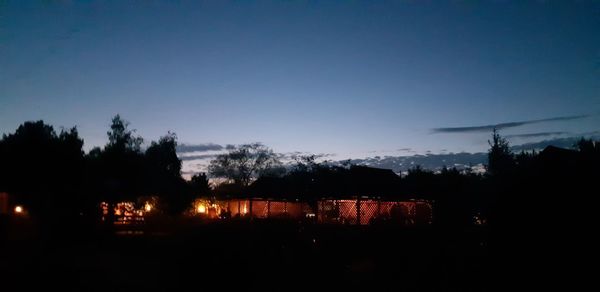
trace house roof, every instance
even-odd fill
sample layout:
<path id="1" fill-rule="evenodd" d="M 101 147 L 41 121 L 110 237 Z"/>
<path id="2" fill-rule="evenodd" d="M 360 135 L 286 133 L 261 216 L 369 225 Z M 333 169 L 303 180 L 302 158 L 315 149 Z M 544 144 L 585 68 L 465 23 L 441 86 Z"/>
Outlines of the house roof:
<path id="1" fill-rule="evenodd" d="M 259 179 L 249 187 L 249 194 L 263 197 L 296 199 L 301 198 L 303 199 L 329 197 L 354 197 L 358 195 L 363 196 L 387 196 L 398 195 L 400 192 L 399 177 L 392 170 L 375 168 L 362 166 L 353 166 L 349 168 L 334 168 L 320 169 L 310 172 L 297 172 L 289 174 L 283 177 L 264 177 Z"/>

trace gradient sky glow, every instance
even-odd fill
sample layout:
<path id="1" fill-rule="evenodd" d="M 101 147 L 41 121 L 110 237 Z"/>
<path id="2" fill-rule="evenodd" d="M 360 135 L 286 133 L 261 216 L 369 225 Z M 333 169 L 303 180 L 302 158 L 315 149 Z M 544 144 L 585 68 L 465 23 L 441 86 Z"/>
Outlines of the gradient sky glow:
<path id="1" fill-rule="evenodd" d="M 489 133 L 432 133 L 433 128 L 475 126 L 579 115 L 592 115 L 579 119 L 528 124 L 503 131 L 507 134 L 531 134 L 541 132 L 566 132 L 575 134 L 600 130 L 600 3 L 562 1 L 473 3 L 425 4 L 408 1 L 311 1 L 307 2 L 143 1 L 1 1 L 0 6 L 0 133 L 12 132 L 22 121 L 42 119 L 56 127 L 76 125 L 86 142 L 85 149 L 105 144 L 110 118 L 118 112 L 147 140 L 153 140 L 170 130 L 176 132 L 180 142 L 191 144 L 205 143 L 232 144 L 260 141 L 280 152 L 335 153 L 341 158 L 408 148 L 418 151 L 485 151 Z"/>

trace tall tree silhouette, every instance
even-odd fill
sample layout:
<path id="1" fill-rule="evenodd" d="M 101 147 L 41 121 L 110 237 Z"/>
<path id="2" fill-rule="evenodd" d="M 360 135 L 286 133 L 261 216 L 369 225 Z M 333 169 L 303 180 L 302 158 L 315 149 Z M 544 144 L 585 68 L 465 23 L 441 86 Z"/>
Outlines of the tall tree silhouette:
<path id="1" fill-rule="evenodd" d="M 192 197 L 186 184 L 181 175 L 181 168 L 182 162 L 176 155 L 177 138 L 174 133 L 169 132 L 168 134 L 160 138 L 158 142 L 152 142 L 145 153 L 146 173 L 146 183 L 149 187 L 150 194 L 155 194 L 159 196 L 163 204 L 170 213 L 178 213 L 187 207 L 191 201 Z"/>
<path id="2" fill-rule="evenodd" d="M 497 129 L 494 129 L 492 135 L 492 140 L 488 142 L 490 146 L 488 153 L 488 162 L 487 169 L 490 174 L 495 175 L 506 173 L 507 171 L 511 170 L 514 165 L 514 157 L 512 151 L 511 153 L 509 142 L 498 133 Z"/>
<path id="3" fill-rule="evenodd" d="M 111 121 L 110 130 L 107 134 L 109 140 L 103 149 L 95 148 L 86 156 L 87 163 L 88 191 L 94 195 L 96 201 L 105 201 L 111 205 L 109 215 L 112 215 L 112 205 L 119 201 L 126 200 L 133 200 L 143 193 L 145 186 L 144 176 L 145 172 L 143 153 L 141 151 L 142 138 L 135 135 L 135 130 L 129 129 L 129 123 L 120 117 L 120 115 L 116 115 Z"/>
<path id="4" fill-rule="evenodd" d="M 168 134 L 160 138 L 158 142 L 153 141 L 146 151 L 145 154 L 147 162 L 156 172 L 162 176 L 169 177 L 180 177 L 181 169 L 181 161 L 177 156 L 176 152 L 177 142 L 176 134 L 169 132 Z"/>
<path id="5" fill-rule="evenodd" d="M 0 141 L 0 160 L 2 164 L 0 171 L 0 188 L 13 194 L 17 202 L 25 205 L 32 217 L 37 218 L 45 231 L 55 230 L 60 226 L 58 222 L 63 221 L 72 223 L 78 220 L 83 198 L 80 194 L 83 171 L 83 153 L 82 149 L 83 141 L 79 136 L 76 128 L 64 129 L 57 135 L 53 127 L 41 121 L 26 122 L 18 127 L 13 134 L 4 135 Z"/>
<path id="6" fill-rule="evenodd" d="M 106 150 L 118 149 L 116 151 L 123 151 L 140 152 L 141 146 L 143 142 L 143 138 L 139 136 L 135 136 L 135 130 L 129 129 L 129 122 L 121 118 L 118 113 L 115 117 L 113 117 L 110 129 L 107 133 L 109 140 L 108 144 L 106 146 Z"/>

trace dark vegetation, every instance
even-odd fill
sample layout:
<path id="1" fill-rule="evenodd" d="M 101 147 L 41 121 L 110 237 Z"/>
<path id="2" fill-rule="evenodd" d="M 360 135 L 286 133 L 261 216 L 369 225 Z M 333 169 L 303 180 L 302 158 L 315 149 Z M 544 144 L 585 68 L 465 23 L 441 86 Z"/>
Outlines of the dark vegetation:
<path id="1" fill-rule="evenodd" d="M 39 233 L 30 241 L 11 241 L 7 236 L 15 223 L 5 213 L 1 218 L 2 243 L 8 252 L 0 255 L 1 273 L 16 282 L 28 281 L 29 277 L 47 278 L 78 290 L 143 287 L 152 290 L 196 290 L 203 282 L 194 278 L 198 274 L 218 280 L 216 286 L 228 285 L 280 291 L 288 288 L 319 289 L 321 284 L 326 288 L 375 288 L 419 290 L 500 290 L 520 279 L 533 284 L 562 282 L 570 272 L 581 275 L 577 262 L 588 257 L 593 241 L 596 215 L 591 198 L 597 193 L 600 174 L 600 143 L 582 138 L 573 151 L 550 146 L 540 152 L 512 153 L 507 141 L 494 130 L 490 144 L 487 173 L 482 175 L 445 168 L 438 174 L 416 166 L 403 178 L 387 171 L 375 172 L 354 166 L 336 166 L 316 162 L 313 156 L 300 157 L 293 168 L 286 170 L 271 150 L 260 144 L 242 145 L 215 159 L 209 168 L 211 175 L 224 181 L 219 187 L 212 189 L 205 174 L 199 174 L 186 181 L 181 177 L 181 161 L 176 154 L 177 138 L 171 132 L 142 149 L 143 141 L 118 114 L 110 125 L 108 145 L 83 153 L 83 142 L 75 128 L 58 131 L 40 121 L 23 123 L 13 134 L 4 135 L 0 141 L 0 192 L 10 193 L 18 203 L 27 206 L 30 218 Z M 398 226 L 329 226 L 305 225 L 290 221 L 234 221 L 204 224 L 179 216 L 195 198 L 243 194 L 313 201 L 324 194 L 342 197 L 357 193 L 400 199 L 408 196 L 434 201 L 434 221 L 432 225 L 418 228 L 402 228 Z M 160 234 L 147 232 L 141 237 L 118 237 L 98 231 L 99 202 L 115 203 L 125 200 L 134 200 L 141 196 L 157 196 L 165 216 Z M 73 273 L 81 268 L 68 283 L 63 273 Z"/>

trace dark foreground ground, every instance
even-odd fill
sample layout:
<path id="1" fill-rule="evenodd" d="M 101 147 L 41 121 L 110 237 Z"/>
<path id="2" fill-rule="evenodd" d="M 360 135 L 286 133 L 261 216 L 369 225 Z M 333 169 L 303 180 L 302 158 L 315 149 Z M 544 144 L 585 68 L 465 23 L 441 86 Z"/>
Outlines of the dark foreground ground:
<path id="1" fill-rule="evenodd" d="M 483 291 L 490 290 L 487 243 L 485 234 L 481 229 L 449 234 L 432 228 L 404 228 L 385 226 L 358 228 L 354 226 L 332 225 L 303 225 L 292 222 L 254 221 L 212 223 L 190 222 L 172 222 L 174 227 L 151 231 L 146 228 L 128 228 L 65 239 L 41 240 L 37 238 L 24 238 L 4 241 L 0 258 L 0 291 L 46 290 L 57 288 L 61 291 L 206 291 L 210 290 L 281 291 L 338 291 L 351 290 L 374 291 Z"/>

